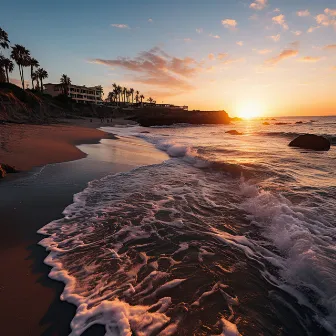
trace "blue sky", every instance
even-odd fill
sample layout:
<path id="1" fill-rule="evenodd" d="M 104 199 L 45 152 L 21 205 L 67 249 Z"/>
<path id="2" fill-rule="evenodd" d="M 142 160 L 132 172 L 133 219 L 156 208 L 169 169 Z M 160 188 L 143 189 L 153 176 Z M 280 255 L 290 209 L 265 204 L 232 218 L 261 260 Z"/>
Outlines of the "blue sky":
<path id="1" fill-rule="evenodd" d="M 293 99 L 293 90 L 300 90 L 294 99 L 295 107 L 307 105 L 307 94 L 314 92 L 314 98 L 310 105 L 325 103 L 327 113 L 331 113 L 336 106 L 331 87 L 335 85 L 336 49 L 323 49 L 336 43 L 336 2 L 328 0 L 231 0 L 113 1 L 38 1 L 30 2 L 12 0 L 1 5 L 0 26 L 8 32 L 11 42 L 25 45 L 49 73 L 48 82 L 57 82 L 62 74 L 66 73 L 75 84 L 95 85 L 102 84 L 106 93 L 114 82 L 140 89 L 147 97 L 150 93 L 161 100 L 187 104 L 195 108 L 228 108 L 238 113 L 237 101 L 242 95 L 247 105 L 257 104 L 271 114 L 289 108 Z M 157 47 L 156 52 L 168 62 L 173 59 L 182 60 L 176 66 L 185 68 L 178 69 L 168 66 L 154 73 L 152 68 L 145 70 L 130 68 L 130 64 L 114 62 L 122 57 L 138 62 L 137 55 Z M 167 71 L 179 80 L 168 83 L 169 79 L 160 83 L 160 75 L 164 76 Z M 318 82 L 328 83 L 328 87 L 321 88 Z M 140 65 L 146 67 L 144 63 L 147 59 L 142 58 Z M 149 82 L 144 80 L 145 76 L 153 77 Z M 271 100 L 279 103 L 276 107 L 271 104 Z M 183 71 L 191 67 L 196 71 Z M 286 49 L 293 52 L 282 54 Z M 16 71 L 12 77 L 19 77 Z"/>

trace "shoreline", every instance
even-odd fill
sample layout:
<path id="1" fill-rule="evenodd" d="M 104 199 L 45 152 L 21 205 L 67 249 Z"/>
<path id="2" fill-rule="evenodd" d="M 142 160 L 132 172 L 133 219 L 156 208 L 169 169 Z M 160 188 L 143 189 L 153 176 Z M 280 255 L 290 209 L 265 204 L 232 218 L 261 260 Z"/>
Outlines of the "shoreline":
<path id="1" fill-rule="evenodd" d="M 9 175 L 16 178 L 5 178 L 0 185 L 0 211 L 2 215 L 2 235 L 0 239 L 0 261 L 2 265 L 2 272 L 0 282 L 0 303 L 6 308 L 0 318 L 3 333 L 10 335 L 67 335 L 71 332 L 70 323 L 75 314 L 76 307 L 68 302 L 63 302 L 59 299 L 64 287 L 63 283 L 51 279 L 47 276 L 52 269 L 43 262 L 49 253 L 37 243 L 45 237 L 36 232 L 44 226 L 54 220 L 63 217 L 62 212 L 73 200 L 74 195 L 86 188 L 88 182 L 113 173 L 129 171 L 143 162 L 150 162 L 155 150 L 145 158 L 136 160 L 137 152 L 143 151 L 144 147 L 137 150 L 130 144 L 127 152 L 123 151 L 127 143 L 120 141 L 111 140 L 108 133 L 98 130 L 94 133 L 102 137 L 87 138 L 79 147 L 72 146 L 82 153 L 80 159 L 60 163 L 48 164 L 41 169 L 36 166 L 31 170 Z M 104 328 L 100 326 L 94 326 L 84 335 L 104 335 Z M 113 153 L 108 161 L 102 159 L 108 151 Z M 73 126 L 72 131 L 78 130 L 77 126 Z M 80 141 L 77 133 L 75 141 Z M 163 155 L 157 160 L 162 161 Z M 89 140 L 92 144 L 87 144 Z"/>

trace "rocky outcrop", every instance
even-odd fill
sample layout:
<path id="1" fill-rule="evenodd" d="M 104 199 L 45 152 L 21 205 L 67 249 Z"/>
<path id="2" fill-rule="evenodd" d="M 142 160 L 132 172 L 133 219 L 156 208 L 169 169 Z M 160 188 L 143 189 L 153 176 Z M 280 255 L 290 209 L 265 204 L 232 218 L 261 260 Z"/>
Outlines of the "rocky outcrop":
<path id="1" fill-rule="evenodd" d="M 243 135 L 243 133 L 239 132 L 236 130 L 231 130 L 224 132 L 232 135 Z"/>
<path id="2" fill-rule="evenodd" d="M 179 124 L 183 123 L 188 124 L 229 124 L 231 120 L 228 115 L 225 111 L 189 111 L 165 108 L 145 108 L 134 111 L 135 115 L 129 119 L 138 122 L 142 126 L 146 127 L 155 126 L 167 126 L 175 124 Z"/>
<path id="3" fill-rule="evenodd" d="M 18 172 L 15 168 L 11 166 L 6 164 L 0 163 L 0 178 L 4 178 L 8 173 L 14 173 Z"/>
<path id="4" fill-rule="evenodd" d="M 263 122 L 262 124 L 267 126 L 270 125 L 268 122 Z"/>
<path id="5" fill-rule="evenodd" d="M 289 144 L 290 147 L 297 147 L 305 149 L 309 149 L 319 151 L 327 151 L 329 150 L 331 145 L 329 140 L 322 136 L 315 135 L 311 134 L 304 134 L 306 135 L 301 135 L 296 138 L 296 139 L 292 140 Z"/>

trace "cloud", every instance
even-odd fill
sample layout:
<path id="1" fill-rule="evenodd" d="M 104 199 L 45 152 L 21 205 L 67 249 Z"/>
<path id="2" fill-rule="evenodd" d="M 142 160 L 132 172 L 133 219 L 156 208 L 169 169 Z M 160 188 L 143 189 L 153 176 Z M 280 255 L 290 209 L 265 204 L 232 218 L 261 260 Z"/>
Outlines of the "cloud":
<path id="1" fill-rule="evenodd" d="M 152 17 L 151 19 L 150 17 L 148 20 L 149 23 L 152 23 L 153 21 Z"/>
<path id="2" fill-rule="evenodd" d="M 293 34 L 297 36 L 300 36 L 302 33 L 302 31 L 292 31 Z"/>
<path id="3" fill-rule="evenodd" d="M 236 20 L 232 19 L 226 19 L 221 21 L 222 25 L 223 25 L 227 28 L 231 28 L 232 29 L 236 28 L 237 24 L 238 24 Z"/>
<path id="4" fill-rule="evenodd" d="M 234 63 L 240 62 L 244 62 L 245 60 L 245 58 L 231 58 L 227 59 L 221 62 L 222 64 L 227 65 Z"/>
<path id="5" fill-rule="evenodd" d="M 322 27 L 319 26 L 314 26 L 310 27 L 307 31 L 307 33 L 311 33 L 320 28 Z"/>
<path id="6" fill-rule="evenodd" d="M 208 56 L 209 60 L 214 60 L 215 59 L 215 55 L 212 53 L 211 52 Z"/>
<path id="7" fill-rule="evenodd" d="M 336 10 L 327 8 L 324 10 L 324 14 L 318 14 L 315 18 L 318 25 L 323 26 L 333 26 L 336 28 Z"/>
<path id="8" fill-rule="evenodd" d="M 297 16 L 301 17 L 305 17 L 310 16 L 310 13 L 308 9 L 304 10 L 302 10 L 297 12 Z"/>
<path id="9" fill-rule="evenodd" d="M 220 39 L 220 36 L 218 35 L 214 35 L 211 33 L 210 32 L 209 36 L 216 39 Z"/>
<path id="10" fill-rule="evenodd" d="M 325 50 L 336 50 L 336 44 L 331 44 L 333 45 L 327 45 L 322 48 Z"/>
<path id="11" fill-rule="evenodd" d="M 281 36 L 279 35 L 281 34 L 276 34 L 278 35 L 269 36 L 267 37 L 271 39 L 275 42 L 279 41 Z"/>
<path id="12" fill-rule="evenodd" d="M 267 5 L 268 0 L 255 0 L 255 2 L 251 3 L 250 8 L 257 10 L 261 10 L 265 8 Z"/>
<path id="13" fill-rule="evenodd" d="M 142 52 L 137 56 L 133 58 L 122 57 L 115 59 L 95 59 L 91 61 L 95 63 L 126 70 L 133 74 L 133 81 L 136 82 L 149 85 L 187 91 L 193 89 L 193 86 L 187 80 L 196 75 L 201 70 L 201 66 L 192 57 L 180 58 L 169 55 L 157 46 L 147 51 Z"/>
<path id="14" fill-rule="evenodd" d="M 288 58 L 297 56 L 298 54 L 298 50 L 290 49 L 285 49 L 278 55 L 265 61 L 265 64 L 271 66 L 275 65 L 284 60 Z"/>
<path id="15" fill-rule="evenodd" d="M 228 57 L 228 53 L 219 53 L 217 57 L 220 61 L 221 60 L 227 57 Z"/>
<path id="16" fill-rule="evenodd" d="M 315 57 L 305 56 L 307 57 L 300 58 L 299 61 L 304 62 L 317 62 L 321 60 L 323 58 L 319 57 Z"/>
<path id="17" fill-rule="evenodd" d="M 130 27 L 126 24 L 111 24 L 111 26 L 116 28 L 123 29 L 129 29 Z"/>
<path id="18" fill-rule="evenodd" d="M 197 27 L 196 32 L 199 34 L 203 33 L 203 28 L 198 28 Z"/>
<path id="19" fill-rule="evenodd" d="M 280 12 L 280 9 L 278 8 L 276 8 L 272 11 L 275 12 Z"/>
<path id="20" fill-rule="evenodd" d="M 243 46 L 244 42 L 243 41 L 239 41 L 235 43 L 238 44 L 236 45 Z"/>
<path id="21" fill-rule="evenodd" d="M 279 24 L 280 25 L 286 30 L 288 29 L 288 26 L 285 20 L 285 16 L 282 14 L 279 15 L 274 17 L 273 16 L 272 20 L 275 24 Z"/>
<path id="22" fill-rule="evenodd" d="M 267 49 L 263 49 L 257 50 L 259 49 L 254 49 L 252 50 L 262 55 L 269 53 L 273 52 L 271 51 L 273 50 Z"/>

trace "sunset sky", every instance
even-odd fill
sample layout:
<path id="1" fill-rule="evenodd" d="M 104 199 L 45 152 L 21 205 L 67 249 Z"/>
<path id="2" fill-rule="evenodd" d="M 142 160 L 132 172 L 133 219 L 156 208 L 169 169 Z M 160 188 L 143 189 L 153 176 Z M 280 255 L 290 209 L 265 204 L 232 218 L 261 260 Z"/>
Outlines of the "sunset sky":
<path id="1" fill-rule="evenodd" d="M 116 1 L 107 0 L 93 1 L 24 1 L 12 0 L 1 5 L 0 26 L 8 32 L 11 43 L 23 44 L 50 74 L 46 82 L 57 82 L 63 73 L 67 74 L 75 85 L 103 85 L 105 93 L 111 90 L 113 82 L 140 90 L 146 97 L 150 95 L 160 102 L 190 105 L 188 109 L 226 109 L 233 117 L 250 108 L 263 115 L 336 115 L 336 0 L 148 0 Z M 11 75 L 18 80 L 19 75 L 17 70 Z M 25 77 L 29 79 L 28 68 Z"/>

